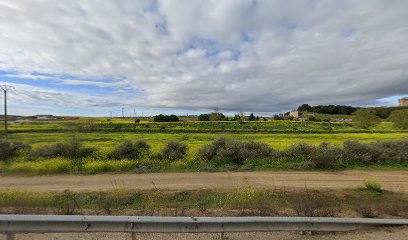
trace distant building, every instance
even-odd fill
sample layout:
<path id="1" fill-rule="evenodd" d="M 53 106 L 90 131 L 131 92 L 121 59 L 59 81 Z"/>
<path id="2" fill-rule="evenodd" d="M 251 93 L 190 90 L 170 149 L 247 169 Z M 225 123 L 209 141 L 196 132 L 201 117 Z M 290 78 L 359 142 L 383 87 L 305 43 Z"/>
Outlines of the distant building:
<path id="1" fill-rule="evenodd" d="M 408 106 L 408 98 L 402 98 L 398 100 L 399 104 L 399 106 Z"/>
<path id="2" fill-rule="evenodd" d="M 294 117 L 292 118 L 296 120 L 299 119 L 300 116 L 299 111 L 291 111 L 290 113 L 289 111 L 289 116 Z"/>

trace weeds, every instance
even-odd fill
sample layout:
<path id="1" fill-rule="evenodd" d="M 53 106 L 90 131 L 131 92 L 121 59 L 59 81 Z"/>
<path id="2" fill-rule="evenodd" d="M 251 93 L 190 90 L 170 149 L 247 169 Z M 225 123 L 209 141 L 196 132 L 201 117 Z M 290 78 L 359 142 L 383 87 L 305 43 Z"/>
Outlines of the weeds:
<path id="1" fill-rule="evenodd" d="M 364 191 L 346 190 L 327 192 L 307 190 L 293 192 L 283 191 L 271 191 L 248 188 L 244 188 L 229 192 L 221 192 L 205 190 L 176 192 L 156 191 L 148 191 L 136 192 L 119 189 L 103 192 L 81 192 L 75 193 L 67 190 L 59 193 L 53 192 L 48 193 L 8 190 L 0 192 L 0 212 L 5 213 L 9 212 L 22 213 L 29 211 L 31 213 L 82 214 L 107 214 L 111 215 L 120 214 L 155 215 L 171 215 L 182 216 L 186 215 L 207 216 L 217 216 L 221 215 L 234 216 L 305 216 L 323 217 L 344 216 L 385 217 L 394 216 L 408 218 L 408 209 L 406 202 L 408 198 L 407 194 L 386 192 L 380 195 L 374 195 L 370 192 Z"/>
<path id="2" fill-rule="evenodd" d="M 362 189 L 372 192 L 377 193 L 381 193 L 383 192 L 382 188 L 381 183 L 375 180 L 366 180 L 364 184 L 364 188 Z"/>

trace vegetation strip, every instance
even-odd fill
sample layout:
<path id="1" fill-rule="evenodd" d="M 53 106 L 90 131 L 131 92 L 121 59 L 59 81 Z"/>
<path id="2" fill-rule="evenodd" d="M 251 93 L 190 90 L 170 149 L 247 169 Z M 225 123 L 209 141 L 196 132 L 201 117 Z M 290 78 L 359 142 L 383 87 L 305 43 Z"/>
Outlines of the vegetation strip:
<path id="1" fill-rule="evenodd" d="M 408 218 L 408 194 L 384 191 L 380 188 L 372 188 L 368 182 L 360 188 L 335 191 L 318 191 L 305 189 L 301 191 L 287 191 L 279 190 L 269 191 L 246 188 L 225 192 L 207 190 L 174 192 L 158 191 L 149 191 L 137 192 L 120 189 L 103 192 L 71 192 L 67 190 L 63 192 L 33 192 L 9 190 L 0 192 L 0 213 L 5 214 L 102 214 L 108 215 L 185 216 L 299 216 L 322 217 L 369 217 Z"/>
<path id="2" fill-rule="evenodd" d="M 111 150 L 104 151 L 94 147 L 86 147 L 74 135 L 64 142 L 33 148 L 28 144 L 17 142 L 0 142 L 0 156 L 3 161 L 0 166 L 5 174 L 19 174 L 89 173 L 88 174 L 107 172 L 134 172 L 138 173 L 168 171 L 216 171 L 235 170 L 296 169 L 300 170 L 309 169 L 331 169 L 335 170 L 361 167 L 398 168 L 403 169 L 408 168 L 408 140 L 379 141 L 368 143 L 364 143 L 353 141 L 345 141 L 342 147 L 334 146 L 324 142 L 317 146 L 303 143 L 294 144 L 283 150 L 277 150 L 262 142 L 250 141 L 240 141 L 228 138 L 217 138 L 212 142 L 201 147 L 195 152 L 189 154 L 189 147 L 186 143 L 178 141 L 168 141 L 159 152 L 153 152 L 148 142 L 141 140 L 132 141 L 128 140 L 118 144 Z"/>

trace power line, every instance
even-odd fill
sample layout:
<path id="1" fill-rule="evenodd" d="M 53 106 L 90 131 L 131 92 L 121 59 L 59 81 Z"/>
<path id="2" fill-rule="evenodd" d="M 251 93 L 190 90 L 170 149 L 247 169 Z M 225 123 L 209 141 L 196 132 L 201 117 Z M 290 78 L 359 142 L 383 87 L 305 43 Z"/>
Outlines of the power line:
<path id="1" fill-rule="evenodd" d="M 4 98 L 4 136 L 7 141 L 8 126 L 7 119 L 7 92 L 10 90 L 14 89 L 14 87 L 10 85 L 5 84 L 1 84 L 3 85 L 0 85 L 0 89 L 3 90 Z"/>

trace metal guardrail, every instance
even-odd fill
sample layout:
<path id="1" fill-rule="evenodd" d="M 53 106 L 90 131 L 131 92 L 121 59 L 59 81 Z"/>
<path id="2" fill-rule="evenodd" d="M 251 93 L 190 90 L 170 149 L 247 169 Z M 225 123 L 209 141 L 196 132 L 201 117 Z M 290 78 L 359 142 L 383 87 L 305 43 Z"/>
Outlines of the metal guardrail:
<path id="1" fill-rule="evenodd" d="M 309 217 L 200 217 L 196 218 L 192 217 L 148 217 L 126 216 L 71 216 L 49 215 L 0 215 L 0 233 L 6 234 L 8 240 L 15 240 L 15 234 L 22 233 L 60 233 L 83 232 L 127 232 L 132 233 L 132 239 L 136 239 L 136 233 L 221 233 L 221 239 L 225 232 L 259 232 L 282 231 L 350 231 L 360 229 L 383 226 L 391 226 L 408 225 L 408 219 L 376 219 L 354 218 L 331 218 Z"/>

